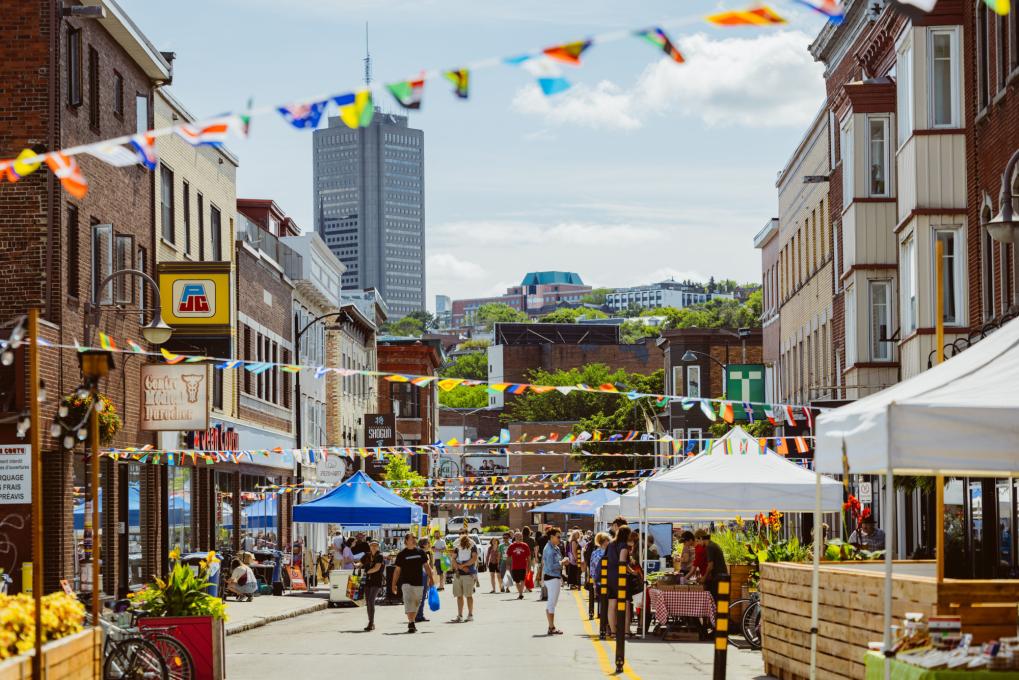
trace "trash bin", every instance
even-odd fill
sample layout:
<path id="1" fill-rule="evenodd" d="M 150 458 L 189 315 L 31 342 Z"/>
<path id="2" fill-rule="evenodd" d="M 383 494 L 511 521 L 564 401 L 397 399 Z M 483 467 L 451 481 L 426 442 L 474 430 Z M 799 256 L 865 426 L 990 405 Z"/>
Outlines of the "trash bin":
<path id="1" fill-rule="evenodd" d="M 222 563 L 222 556 L 217 553 L 216 557 L 218 561 L 207 565 L 207 577 L 210 584 L 205 590 L 208 594 L 218 597 L 220 574 Z M 191 568 L 192 572 L 197 574 L 200 567 L 200 563 L 206 560 L 209 551 L 203 552 L 194 552 L 183 555 L 180 559 L 181 563 Z"/>
<path id="2" fill-rule="evenodd" d="M 352 600 L 348 597 L 348 583 L 354 572 L 354 569 L 337 569 L 329 572 L 329 594 L 328 607 L 348 606 L 354 604 Z"/>

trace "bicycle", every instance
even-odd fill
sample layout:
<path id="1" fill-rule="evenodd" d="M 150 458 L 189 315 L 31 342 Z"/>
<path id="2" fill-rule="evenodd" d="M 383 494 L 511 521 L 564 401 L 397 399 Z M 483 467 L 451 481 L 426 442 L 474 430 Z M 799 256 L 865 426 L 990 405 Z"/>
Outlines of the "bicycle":
<path id="1" fill-rule="evenodd" d="M 194 661 L 189 651 L 172 633 L 177 629 L 173 626 L 134 628 L 138 634 L 157 649 L 167 668 L 167 680 L 191 680 L 196 677 Z M 132 611 L 132 620 L 136 624 L 139 612 Z"/>
<path id="2" fill-rule="evenodd" d="M 738 619 L 741 625 L 740 631 L 752 649 L 760 649 L 760 594 L 756 591 L 751 591 L 749 597 L 732 601 L 729 606 L 731 620 Z"/>
<path id="3" fill-rule="evenodd" d="M 129 630 L 121 628 L 110 622 L 100 618 L 99 624 L 103 631 L 103 665 L 102 676 L 103 680 L 169 680 L 168 669 L 158 648 L 149 641 Z"/>

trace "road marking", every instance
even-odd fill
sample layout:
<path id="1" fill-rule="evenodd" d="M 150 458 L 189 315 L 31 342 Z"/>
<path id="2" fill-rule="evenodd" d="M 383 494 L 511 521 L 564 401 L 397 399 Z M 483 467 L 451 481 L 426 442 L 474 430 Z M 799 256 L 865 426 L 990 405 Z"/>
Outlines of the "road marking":
<path id="1" fill-rule="evenodd" d="M 602 670 L 606 676 L 615 677 L 614 666 L 615 652 L 614 643 L 611 647 L 599 639 L 598 634 L 594 629 L 585 609 L 584 603 L 580 595 L 580 591 L 571 591 L 577 605 L 579 615 L 588 636 L 594 647 Z M 625 662 L 623 670 L 623 674 L 632 680 L 641 680 L 640 676 L 635 673 L 629 663 Z"/>

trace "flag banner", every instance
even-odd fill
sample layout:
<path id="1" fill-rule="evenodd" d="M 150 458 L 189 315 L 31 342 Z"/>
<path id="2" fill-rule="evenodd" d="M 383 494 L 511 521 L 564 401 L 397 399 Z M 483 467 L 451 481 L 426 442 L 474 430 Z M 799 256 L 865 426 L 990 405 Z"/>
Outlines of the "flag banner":
<path id="1" fill-rule="evenodd" d="M 333 100 L 339 108 L 339 117 L 350 129 L 356 129 L 370 125 L 374 112 L 371 90 L 365 89 L 352 93 L 348 93 L 334 97 Z"/>
<path id="2" fill-rule="evenodd" d="M 322 116 L 325 111 L 329 101 L 327 100 L 290 104 L 278 107 L 278 111 L 284 119 L 295 128 L 300 129 L 313 129 L 317 128 Z"/>
<path id="3" fill-rule="evenodd" d="M 461 99 L 467 99 L 469 95 L 470 74 L 468 69 L 465 68 L 461 69 L 443 71 L 443 76 L 454 85 L 454 94 Z"/>
<path id="4" fill-rule="evenodd" d="M 176 134 L 193 146 L 207 145 L 212 146 L 219 146 L 226 142 L 228 135 L 235 126 L 235 116 L 229 116 L 209 123 L 193 125 L 189 124 L 178 125 L 175 129 Z"/>
<path id="5" fill-rule="evenodd" d="M 993 11 L 999 15 L 1004 16 L 1009 14 L 1011 10 L 1010 5 L 1010 0 L 985 0 L 986 5 Z"/>
<path id="6" fill-rule="evenodd" d="M 798 2 L 823 15 L 827 16 L 832 23 L 839 24 L 843 21 L 844 15 L 844 9 L 842 3 L 837 0 L 795 0 Z"/>
<path id="7" fill-rule="evenodd" d="M 26 148 L 21 151 L 16 159 L 10 162 L 6 169 L 6 176 L 9 182 L 13 183 L 34 172 L 38 169 L 42 162 L 42 160 L 35 151 Z M 37 160 L 27 161 L 34 158 L 40 158 Z"/>
<path id="8" fill-rule="evenodd" d="M 637 31 L 634 34 L 662 50 L 665 54 L 678 63 L 682 63 L 685 61 L 680 51 L 676 48 L 667 35 L 661 28 L 656 27 Z"/>
<path id="9" fill-rule="evenodd" d="M 700 406 L 703 413 L 709 420 L 714 421 L 717 419 L 716 414 L 714 410 L 710 401 L 703 399 L 699 400 Z"/>
<path id="10" fill-rule="evenodd" d="M 735 420 L 733 407 L 731 402 L 723 402 L 720 406 L 719 410 L 722 417 L 725 422 L 732 424 Z"/>
<path id="11" fill-rule="evenodd" d="M 710 15 L 705 19 L 710 23 L 720 26 L 749 26 L 778 25 L 785 24 L 786 20 L 779 15 L 773 9 L 766 5 L 759 5 L 748 9 L 728 11 Z"/>
<path id="12" fill-rule="evenodd" d="M 88 189 L 88 184 L 75 159 L 60 152 L 46 156 L 45 163 L 59 180 L 65 191 L 80 200 L 86 196 Z"/>
<path id="13" fill-rule="evenodd" d="M 155 170 L 158 160 L 155 148 L 155 136 L 150 133 L 145 133 L 132 136 L 130 142 L 135 151 L 137 162 L 145 167 L 149 170 Z"/>
<path id="14" fill-rule="evenodd" d="M 529 55 L 507 59 L 508 64 L 521 66 L 536 79 L 543 94 L 549 96 L 563 92 L 571 87 L 570 82 L 562 76 L 562 71 L 552 59 L 545 56 L 533 57 Z"/>
<path id="15" fill-rule="evenodd" d="M 592 44 L 592 40 L 583 40 L 547 48 L 543 50 L 544 54 L 551 58 L 561 62 L 576 66 L 580 66 L 580 57 Z"/>
<path id="16" fill-rule="evenodd" d="M 413 110 L 417 110 L 421 108 L 425 80 L 423 75 L 415 79 L 403 81 L 386 85 L 386 87 L 401 106 L 406 109 Z"/>
<path id="17" fill-rule="evenodd" d="M 105 145 L 89 150 L 87 153 L 109 165 L 116 167 L 129 167 L 138 164 L 139 160 L 137 155 L 133 150 L 121 145 Z"/>
<path id="18" fill-rule="evenodd" d="M 117 349 L 116 345 L 114 341 L 111 337 L 100 331 L 98 334 L 99 339 L 101 348 L 108 351 L 114 351 Z"/>

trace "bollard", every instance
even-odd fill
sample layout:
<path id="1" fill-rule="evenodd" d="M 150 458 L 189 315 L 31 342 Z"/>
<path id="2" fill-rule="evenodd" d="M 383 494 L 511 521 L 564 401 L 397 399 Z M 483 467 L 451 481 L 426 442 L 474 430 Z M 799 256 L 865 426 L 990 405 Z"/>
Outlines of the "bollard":
<path id="1" fill-rule="evenodd" d="M 606 639 L 608 630 L 608 614 L 607 610 L 608 602 L 608 557 L 603 557 L 601 561 L 601 565 L 599 577 L 599 614 L 600 620 L 599 633 L 599 637 L 602 641 Z"/>
<path id="2" fill-rule="evenodd" d="M 730 579 L 729 574 L 720 574 L 716 585 L 717 591 L 716 599 L 715 644 L 713 671 L 713 680 L 725 680 L 729 629 Z"/>
<path id="3" fill-rule="evenodd" d="M 626 634 L 629 628 L 629 622 L 626 617 L 627 607 L 627 565 L 621 562 L 618 566 L 617 589 L 617 611 L 610 614 L 616 616 L 616 651 L 615 664 L 617 673 L 622 673 L 625 662 L 625 644 Z"/>

